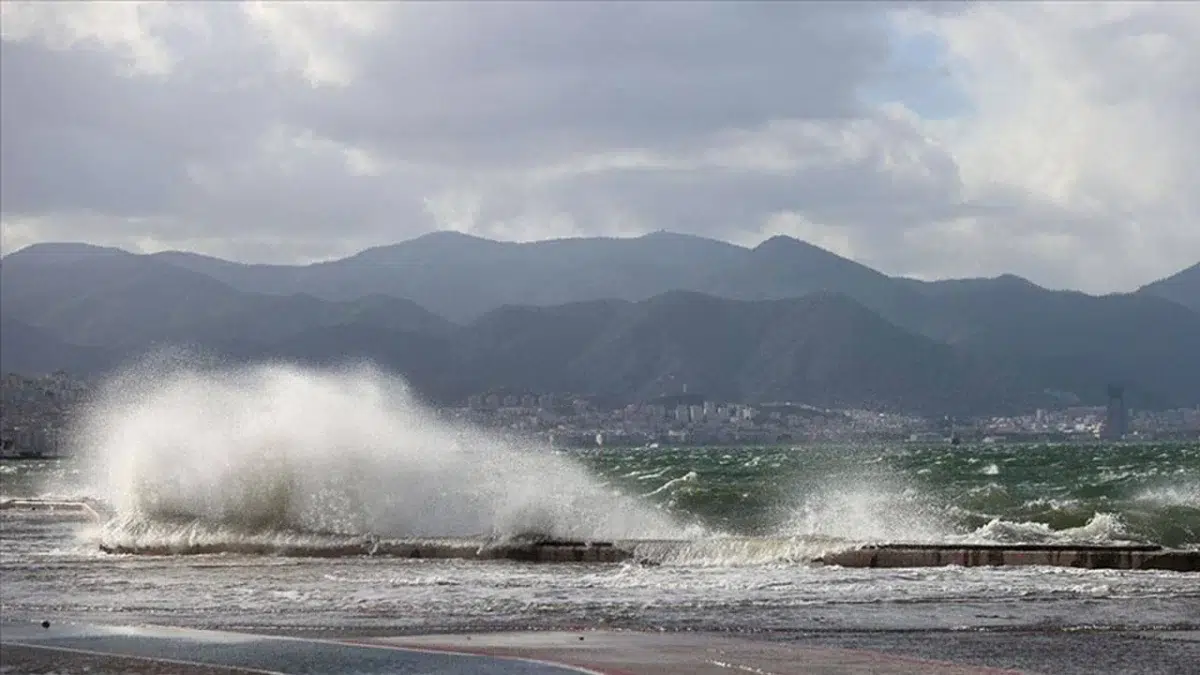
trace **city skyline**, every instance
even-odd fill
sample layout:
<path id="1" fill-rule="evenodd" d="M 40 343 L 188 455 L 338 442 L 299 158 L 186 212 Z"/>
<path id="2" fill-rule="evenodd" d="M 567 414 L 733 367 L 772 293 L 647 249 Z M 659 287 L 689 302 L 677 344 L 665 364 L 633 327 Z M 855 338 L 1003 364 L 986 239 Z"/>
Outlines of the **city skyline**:
<path id="1" fill-rule="evenodd" d="M 856 409 L 829 409 L 788 401 L 754 403 L 712 400 L 701 393 L 667 395 L 643 401 L 605 405 L 592 396 L 566 393 L 534 393 L 511 390 L 476 393 L 454 405 L 430 406 L 430 412 L 447 421 L 549 444 L 592 447 L 746 445 L 864 441 L 943 443 L 959 437 L 977 443 L 1048 441 L 1065 442 L 1187 440 L 1200 435 L 1200 407 L 1151 411 L 1120 409 L 1121 429 L 1113 429 L 1113 406 L 1065 405 L 1057 409 L 1042 409 L 1023 415 L 982 415 L 961 419 Z M 94 385 L 61 372 L 36 378 L 6 372 L 0 379 L 0 398 L 6 411 L 0 430 L 1 457 L 56 455 L 70 452 L 66 432 L 77 409 L 87 405 Z"/>

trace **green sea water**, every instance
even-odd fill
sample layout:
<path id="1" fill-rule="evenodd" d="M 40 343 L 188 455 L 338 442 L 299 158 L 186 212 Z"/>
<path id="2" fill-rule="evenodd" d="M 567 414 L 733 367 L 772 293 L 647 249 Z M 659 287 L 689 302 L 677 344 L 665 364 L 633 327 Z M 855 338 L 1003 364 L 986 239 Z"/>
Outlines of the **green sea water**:
<path id="1" fill-rule="evenodd" d="M 702 447 L 560 450 L 613 490 L 713 533 L 752 536 L 827 537 L 857 541 L 948 541 L 1022 543 L 1153 543 L 1171 547 L 1200 548 L 1200 443 L 1128 444 L 862 445 L 835 444 L 789 447 Z M 5 462 L 0 465 L 0 490 L 6 497 L 44 495 L 48 484 L 79 482 L 80 470 L 70 459 L 57 462 Z"/>
<path id="2" fill-rule="evenodd" d="M 1148 542 L 1174 547 L 1200 548 L 1200 442 L 1164 444 L 1006 444 L 963 446 L 937 445 L 824 445 L 789 447 L 610 449 L 575 450 L 569 452 L 622 492 L 639 496 L 678 516 L 722 532 L 747 535 L 819 535 L 881 541 L 954 539 L 1007 542 Z"/>
<path id="3" fill-rule="evenodd" d="M 820 445 L 789 447 L 700 447 L 569 450 L 561 452 L 615 491 L 711 533 L 730 535 L 824 537 L 857 541 L 897 542 L 902 541 L 1004 543 L 1154 543 L 1169 547 L 1200 548 L 1200 443 L 1165 444 L 1005 444 L 966 446 L 933 445 Z M 63 496 L 46 486 L 80 483 L 81 469 L 69 459 L 53 462 L 0 462 L 0 491 L 6 497 Z"/>

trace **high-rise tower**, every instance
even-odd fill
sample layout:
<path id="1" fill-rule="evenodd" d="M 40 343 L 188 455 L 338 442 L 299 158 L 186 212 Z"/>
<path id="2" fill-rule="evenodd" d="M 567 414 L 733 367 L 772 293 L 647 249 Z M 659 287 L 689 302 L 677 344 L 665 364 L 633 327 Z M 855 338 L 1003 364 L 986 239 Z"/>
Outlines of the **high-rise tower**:
<path id="1" fill-rule="evenodd" d="M 1124 399 L 1124 386 L 1111 383 L 1108 387 L 1108 402 L 1105 422 L 1101 430 L 1101 438 L 1105 440 L 1121 440 L 1128 434 L 1128 414 Z"/>

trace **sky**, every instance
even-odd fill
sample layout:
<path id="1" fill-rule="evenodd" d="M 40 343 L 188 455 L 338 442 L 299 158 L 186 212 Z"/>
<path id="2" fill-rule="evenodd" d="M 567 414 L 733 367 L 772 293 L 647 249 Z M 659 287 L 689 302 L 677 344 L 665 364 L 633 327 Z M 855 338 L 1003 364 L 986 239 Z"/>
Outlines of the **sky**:
<path id="1" fill-rule="evenodd" d="M 136 251 L 187 250 L 247 262 L 303 263 L 331 259 L 445 228 L 512 242 L 578 236 L 629 236 L 664 229 L 752 245 L 778 233 L 797 237 L 888 273 L 927 279 L 1018 274 L 1045 286 L 1098 293 L 1127 291 L 1200 261 L 1200 3 L 716 2 L 246 3 L 56 2 L 4 0 L 0 9 L 0 247 L 6 253 L 41 241 L 83 241 Z"/>

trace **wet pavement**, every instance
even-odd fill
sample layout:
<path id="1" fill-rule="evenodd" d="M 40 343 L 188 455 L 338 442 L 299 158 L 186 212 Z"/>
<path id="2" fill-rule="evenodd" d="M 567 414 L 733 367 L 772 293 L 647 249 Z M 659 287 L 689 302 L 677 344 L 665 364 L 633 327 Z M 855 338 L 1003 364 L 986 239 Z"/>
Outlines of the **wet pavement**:
<path id="1" fill-rule="evenodd" d="M 563 675 L 580 672 L 651 675 L 756 673 L 766 675 L 876 673 L 882 675 L 914 674 L 957 675 L 992 673 L 1194 673 L 1194 664 L 1200 662 L 1200 631 L 921 631 L 837 632 L 749 637 L 696 633 L 660 633 L 590 630 L 478 633 L 323 639 L 148 626 L 136 627 L 64 622 L 45 628 L 29 621 L 0 623 L 0 673 L 90 673 L 185 674 L 278 673 L 310 675 L 320 673 L 392 674 L 493 673 L 500 675 Z"/>
<path id="2" fill-rule="evenodd" d="M 301 675 L 352 673 L 359 675 L 430 675 L 472 673 L 494 673 L 498 675 L 567 675 L 592 672 L 568 666 L 482 654 L 435 651 L 335 641 L 265 636 L 228 632 L 154 627 L 125 627 L 88 624 L 35 625 L 3 623 L 0 627 L 0 663 L 6 668 L 28 667 L 36 671 L 42 662 L 57 662 L 54 672 L 64 673 L 63 665 L 74 661 L 73 669 L 90 672 L 138 672 L 142 673 L 215 672 L 262 673 Z"/>

